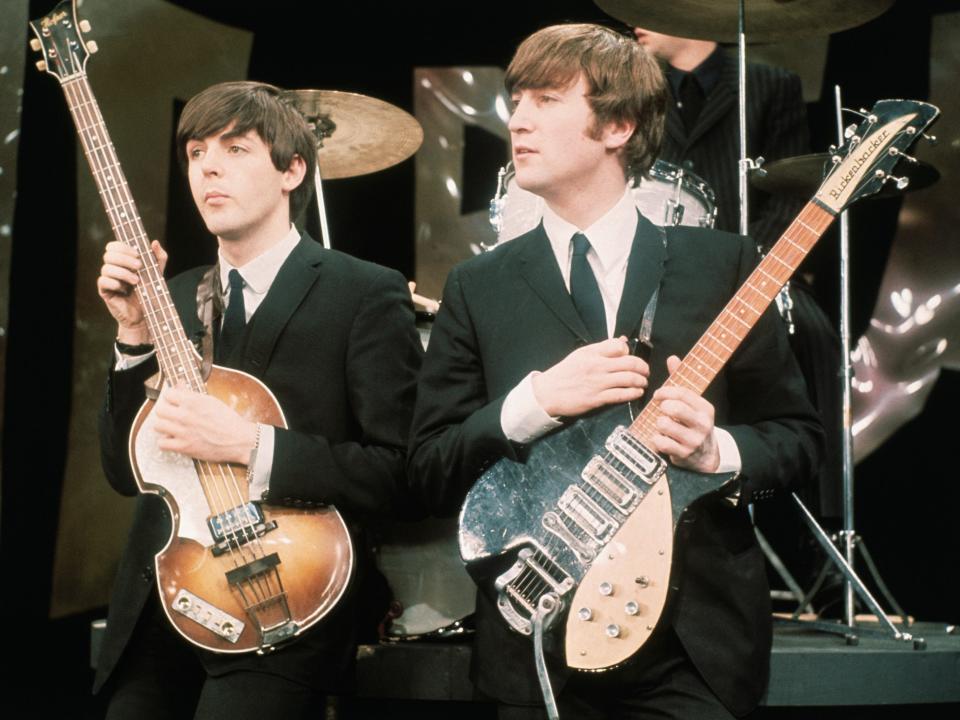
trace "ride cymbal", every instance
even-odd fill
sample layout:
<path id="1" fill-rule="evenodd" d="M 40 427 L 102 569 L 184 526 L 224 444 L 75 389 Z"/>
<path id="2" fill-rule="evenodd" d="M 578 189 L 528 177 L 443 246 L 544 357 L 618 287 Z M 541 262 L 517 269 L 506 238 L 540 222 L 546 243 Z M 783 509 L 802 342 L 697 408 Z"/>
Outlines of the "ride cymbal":
<path id="1" fill-rule="evenodd" d="M 749 42 L 773 42 L 827 35 L 860 25 L 882 14 L 893 4 L 892 0 L 745 0 L 745 35 Z M 736 42 L 738 37 L 739 0 L 628 0 L 593 0 L 603 11 L 631 26 L 679 37 L 728 42 Z"/>
<path id="2" fill-rule="evenodd" d="M 381 100 L 355 93 L 325 90 L 301 89 L 285 91 L 284 96 L 306 117 L 318 140 L 318 159 L 321 177 L 325 180 L 358 176 L 387 168 L 408 158 L 421 146 L 424 132 L 416 119 L 404 110 Z"/>

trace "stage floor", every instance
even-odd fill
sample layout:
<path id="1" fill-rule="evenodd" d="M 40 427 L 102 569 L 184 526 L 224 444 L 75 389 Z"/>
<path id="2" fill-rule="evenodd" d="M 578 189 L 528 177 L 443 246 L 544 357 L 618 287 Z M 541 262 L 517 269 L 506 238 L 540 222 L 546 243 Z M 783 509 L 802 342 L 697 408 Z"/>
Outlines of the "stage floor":
<path id="1" fill-rule="evenodd" d="M 844 636 L 779 625 L 775 626 L 770 684 L 763 704 L 770 707 L 805 706 L 901 705 L 960 702 L 960 631 L 935 623 L 917 623 L 909 629 L 910 634 L 925 641 L 921 650 L 912 642 L 881 639 L 859 632 L 855 644 L 849 643 Z M 358 653 L 358 689 L 360 697 L 374 699 L 471 701 L 474 696 L 468 673 L 471 648 L 470 643 L 454 644 L 412 642 L 361 646 Z"/>

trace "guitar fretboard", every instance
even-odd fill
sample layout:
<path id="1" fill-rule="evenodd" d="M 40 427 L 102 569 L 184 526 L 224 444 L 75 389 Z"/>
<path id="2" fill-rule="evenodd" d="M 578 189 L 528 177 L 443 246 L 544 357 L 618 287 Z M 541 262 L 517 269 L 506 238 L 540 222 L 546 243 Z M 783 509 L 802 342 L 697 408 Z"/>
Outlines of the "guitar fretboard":
<path id="1" fill-rule="evenodd" d="M 834 220 L 833 214 L 811 200 L 804 208 L 722 311 L 663 385 L 684 387 L 701 396 L 821 236 Z M 658 402 L 651 400 L 630 426 L 631 433 L 649 446 L 662 411 Z"/>
<path id="2" fill-rule="evenodd" d="M 137 290 L 164 377 L 171 383 L 184 382 L 196 391 L 203 391 L 204 387 L 196 361 L 193 347 L 187 338 L 146 233 L 97 103 L 85 75 L 62 82 L 69 108 L 115 237 L 136 250 L 143 265 L 139 273 L 140 279 Z"/>

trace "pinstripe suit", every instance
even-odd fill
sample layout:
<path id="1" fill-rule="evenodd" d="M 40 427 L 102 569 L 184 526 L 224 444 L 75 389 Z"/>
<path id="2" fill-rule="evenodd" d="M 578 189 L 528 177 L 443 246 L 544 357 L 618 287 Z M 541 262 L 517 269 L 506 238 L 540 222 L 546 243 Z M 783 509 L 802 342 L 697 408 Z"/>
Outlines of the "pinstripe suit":
<path id="1" fill-rule="evenodd" d="M 718 82 L 708 93 L 696 123 L 688 134 L 677 107 L 672 103 L 668 112 L 661 159 L 686 167 L 707 181 L 716 193 L 718 206 L 717 229 L 734 232 L 739 230 L 738 166 L 739 156 L 737 90 L 737 64 L 733 55 L 725 54 Z M 794 74 L 776 67 L 751 63 L 747 65 L 747 107 L 748 157 L 762 156 L 768 162 L 809 152 L 809 138 L 799 78 Z M 750 236 L 765 246 L 775 241 L 802 206 L 802 201 L 755 192 L 750 195 Z"/>

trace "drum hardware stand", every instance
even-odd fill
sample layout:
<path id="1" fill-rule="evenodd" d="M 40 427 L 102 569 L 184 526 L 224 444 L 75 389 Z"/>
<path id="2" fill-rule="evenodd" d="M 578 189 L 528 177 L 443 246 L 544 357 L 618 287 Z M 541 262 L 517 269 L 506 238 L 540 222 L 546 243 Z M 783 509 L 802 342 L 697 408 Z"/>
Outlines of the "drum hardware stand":
<path id="1" fill-rule="evenodd" d="M 837 535 L 843 550 L 838 550 L 833 541 L 795 493 L 790 494 L 801 511 L 801 516 L 828 556 L 813 587 L 801 601 L 798 609 L 787 622 L 845 636 L 849 644 L 856 644 L 859 634 L 913 643 L 914 650 L 925 649 L 925 640 L 900 631 L 893 623 L 853 569 L 858 547 L 875 582 L 889 603 L 905 623 L 907 618 L 882 581 L 864 542 L 854 531 L 853 472 L 853 447 L 851 397 L 852 366 L 850 358 L 849 297 L 849 226 L 848 211 L 840 214 L 840 281 L 841 299 L 840 316 L 842 408 L 843 528 Z M 831 561 L 845 575 L 843 623 L 799 620 L 799 609 L 807 605 L 824 581 Z M 865 628 L 855 623 L 855 592 L 886 629 Z M 839 142 L 843 142 L 845 135 L 842 118 L 841 92 L 839 86 L 835 86 L 835 102 Z M 890 178 L 895 180 L 900 188 L 905 187 L 904 178 Z"/>
<path id="2" fill-rule="evenodd" d="M 322 178 L 321 177 L 319 156 L 323 149 L 325 139 L 331 137 L 336 128 L 336 124 L 325 114 L 314 116 L 305 116 L 309 126 L 316 138 L 317 144 L 317 155 L 314 176 L 315 193 L 317 201 L 318 213 L 322 237 L 322 245 L 327 249 L 331 249 L 331 244 L 324 199 Z"/>
<path id="3" fill-rule="evenodd" d="M 856 543 L 853 527 L 852 438 L 850 389 L 852 374 L 849 353 L 849 292 L 848 269 L 849 233 L 847 211 L 840 216 L 841 254 L 841 337 L 843 404 L 843 455 L 844 529 L 840 534 L 844 546 L 846 558 L 837 551 L 830 538 L 795 493 L 790 494 L 819 543 L 845 576 L 845 611 L 843 624 L 803 621 L 795 617 L 788 622 L 801 623 L 824 631 L 845 634 L 848 638 L 856 636 L 850 631 L 856 627 L 862 634 L 877 634 L 899 640 L 913 641 L 916 649 L 926 646 L 922 639 L 914 640 L 910 634 L 899 632 L 853 570 L 855 548 L 860 546 L 868 557 L 862 542 Z M 747 156 L 745 0 L 738 1 L 738 99 L 740 156 L 739 167 L 740 235 L 748 236 L 748 171 L 760 169 L 763 159 L 751 160 Z M 857 628 L 854 621 L 854 590 L 860 596 L 882 623 L 887 624 L 887 631 Z M 761 544 L 767 557 L 796 596 L 797 585 L 771 547 L 763 540 Z M 785 319 L 790 333 L 794 332 L 790 309 L 792 305 L 787 283 L 777 297 L 777 305 Z M 836 90 L 837 116 L 840 144 L 844 139 L 839 86 Z M 798 598 L 800 608 L 808 606 L 810 597 Z"/>
<path id="4" fill-rule="evenodd" d="M 331 250 L 331 243 L 325 207 L 321 176 L 318 162 L 315 169 L 314 179 L 315 183 L 315 191 L 318 207 L 318 212 L 321 230 L 323 247 Z"/>

